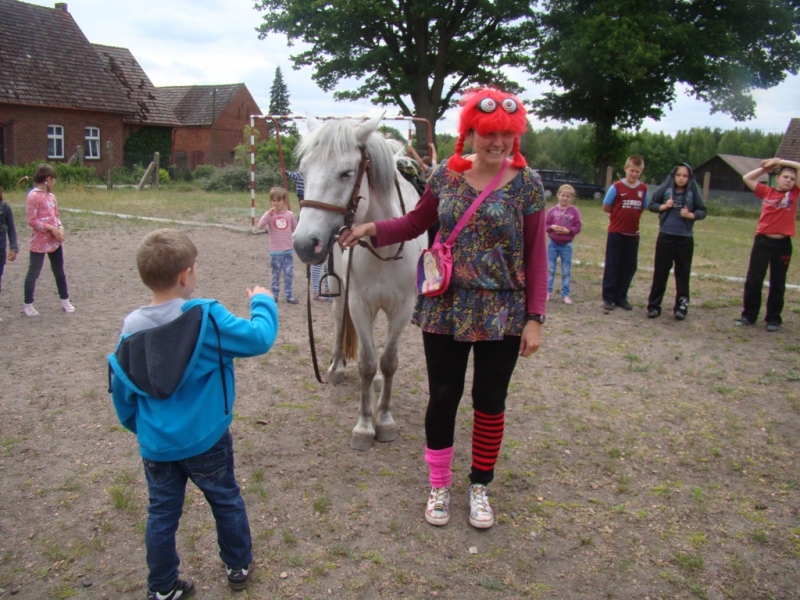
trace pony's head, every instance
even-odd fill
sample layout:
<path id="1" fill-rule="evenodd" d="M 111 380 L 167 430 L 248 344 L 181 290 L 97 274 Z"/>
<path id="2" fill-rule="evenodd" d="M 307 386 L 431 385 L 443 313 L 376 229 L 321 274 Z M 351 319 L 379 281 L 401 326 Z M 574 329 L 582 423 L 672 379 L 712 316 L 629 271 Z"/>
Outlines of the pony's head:
<path id="1" fill-rule="evenodd" d="M 402 149 L 402 144 L 388 140 L 376 132 L 382 118 L 377 118 L 362 122 L 347 119 L 326 121 L 321 123 L 309 115 L 308 120 L 309 132 L 297 146 L 296 153 L 300 161 L 299 170 L 303 177 L 305 186 L 305 199 L 344 209 L 348 204 L 353 193 L 362 157 L 361 147 L 365 149 L 370 161 L 369 179 L 364 175 L 358 194 L 363 197 L 359 204 L 355 222 L 361 222 L 369 209 L 370 195 L 388 195 L 393 185 L 395 174 L 395 156 Z M 344 215 L 340 212 L 314 207 L 301 208 L 297 228 L 293 235 L 293 247 L 299 258 L 306 263 L 318 264 L 324 261 L 330 250 L 334 236 L 344 223 Z"/>

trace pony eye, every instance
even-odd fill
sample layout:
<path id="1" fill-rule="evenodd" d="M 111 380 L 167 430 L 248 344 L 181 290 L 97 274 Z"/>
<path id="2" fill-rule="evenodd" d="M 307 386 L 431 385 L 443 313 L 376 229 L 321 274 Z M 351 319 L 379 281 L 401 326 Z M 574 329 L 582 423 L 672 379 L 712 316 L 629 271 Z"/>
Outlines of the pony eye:
<path id="1" fill-rule="evenodd" d="M 514 99 L 510 98 L 506 98 L 506 99 L 502 101 L 502 106 L 505 111 L 510 114 L 515 113 L 518 109 L 518 104 Z"/>
<path id="2" fill-rule="evenodd" d="M 485 113 L 491 113 L 495 111 L 497 107 L 497 104 L 495 100 L 491 98 L 483 98 L 478 104 L 478 109 Z"/>
<path id="3" fill-rule="evenodd" d="M 340 178 L 344 179 L 351 178 L 354 174 L 354 170 L 347 170 L 349 171 L 342 172 L 340 176 Z"/>

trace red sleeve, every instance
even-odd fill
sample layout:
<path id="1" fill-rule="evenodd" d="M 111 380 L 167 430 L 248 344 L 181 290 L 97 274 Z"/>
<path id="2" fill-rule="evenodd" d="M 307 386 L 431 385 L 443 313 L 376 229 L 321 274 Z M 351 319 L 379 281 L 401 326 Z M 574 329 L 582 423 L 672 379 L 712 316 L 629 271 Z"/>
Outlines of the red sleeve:
<path id="1" fill-rule="evenodd" d="M 372 238 L 372 244 L 376 248 L 414 239 L 423 233 L 438 220 L 438 199 L 427 186 L 425 191 L 414 209 L 403 216 L 376 222 L 376 236 Z"/>
<path id="2" fill-rule="evenodd" d="M 543 209 L 523 217 L 524 251 L 526 279 L 526 301 L 528 314 L 546 314 L 546 302 L 548 267 L 547 262 L 545 223 L 546 217 Z"/>

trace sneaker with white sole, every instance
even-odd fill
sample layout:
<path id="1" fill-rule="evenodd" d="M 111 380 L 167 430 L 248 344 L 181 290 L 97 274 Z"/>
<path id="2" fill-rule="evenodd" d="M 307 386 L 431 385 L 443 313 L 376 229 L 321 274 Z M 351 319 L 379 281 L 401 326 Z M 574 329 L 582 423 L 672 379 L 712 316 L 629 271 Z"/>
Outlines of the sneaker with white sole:
<path id="1" fill-rule="evenodd" d="M 63 299 L 62 298 L 61 303 L 63 310 L 67 313 L 71 313 L 75 312 L 75 308 L 71 303 L 69 299 Z"/>
<path id="2" fill-rule="evenodd" d="M 489 504 L 487 486 L 482 484 L 474 484 L 469 487 L 470 516 L 469 521 L 473 527 L 481 529 L 493 527 L 494 522 L 494 514 Z"/>
<path id="3" fill-rule="evenodd" d="M 157 592 L 149 589 L 146 597 L 148 600 L 177 600 L 194 596 L 195 592 L 195 587 L 194 582 L 178 579 L 172 589 L 166 592 Z"/>
<path id="4" fill-rule="evenodd" d="M 234 568 L 226 567 L 226 572 L 229 586 L 232 591 L 241 591 L 246 589 L 249 583 L 253 569 L 253 564 L 243 568 Z"/>
<path id="5" fill-rule="evenodd" d="M 23 310 L 22 312 L 28 317 L 32 317 L 37 316 L 40 314 L 38 312 L 34 307 L 32 303 L 30 304 L 23 304 Z"/>
<path id="6" fill-rule="evenodd" d="M 444 526 L 449 522 L 450 516 L 449 510 L 450 494 L 449 487 L 442 487 L 436 488 L 432 487 L 430 493 L 425 513 L 425 517 L 427 522 L 433 525 L 440 526 Z"/>

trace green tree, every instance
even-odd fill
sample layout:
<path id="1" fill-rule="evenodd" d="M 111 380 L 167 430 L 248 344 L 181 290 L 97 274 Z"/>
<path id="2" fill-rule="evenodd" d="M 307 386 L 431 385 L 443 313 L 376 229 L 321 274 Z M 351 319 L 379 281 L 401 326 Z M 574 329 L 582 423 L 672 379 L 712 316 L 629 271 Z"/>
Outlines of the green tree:
<path id="1" fill-rule="evenodd" d="M 583 121 L 594 126 L 595 181 L 603 176 L 606 166 L 622 160 L 626 145 L 620 135 L 620 129 L 638 129 L 645 118 L 660 119 L 674 100 L 677 83 L 685 83 L 697 98 L 709 103 L 712 112 L 723 112 L 740 121 L 754 117 L 755 103 L 750 93 L 754 89 L 770 88 L 784 80 L 787 72 L 796 73 L 800 64 L 800 7 L 795 0 L 764 0 L 727 2 L 656 0 L 544 0 L 544 11 L 539 14 L 541 42 L 535 50 L 529 69 L 536 82 L 550 82 L 555 88 L 533 103 L 540 117 Z"/>
<path id="2" fill-rule="evenodd" d="M 491 83 L 512 92 L 521 92 L 520 86 L 502 73 L 502 67 L 527 65 L 527 54 L 535 42 L 535 24 L 531 2 L 518 0 L 372 0 L 332 0 L 323 3 L 304 0 L 257 0 L 255 8 L 265 13 L 259 29 L 262 40 L 272 33 L 284 33 L 291 43 L 298 39 L 311 47 L 291 57 L 295 67 L 310 66 L 314 68 L 313 78 L 324 91 L 334 90 L 342 80 L 351 79 L 358 82 L 354 89 L 339 89 L 333 95 L 338 101 L 368 98 L 378 106 L 398 106 L 404 116 L 415 116 L 429 119 L 434 135 L 436 122 L 454 104 L 456 95 L 466 87 Z M 416 124 L 416 140 L 428 140 L 425 124 Z"/>
<path id="3" fill-rule="evenodd" d="M 276 67 L 275 73 L 272 85 L 270 89 L 270 94 L 269 115 L 289 115 L 291 113 L 288 89 L 284 81 L 280 67 Z M 281 132 L 296 136 L 298 133 L 295 124 L 290 119 L 279 119 L 278 121 Z M 270 132 L 274 131 L 274 126 L 271 121 L 268 123 Z"/>

